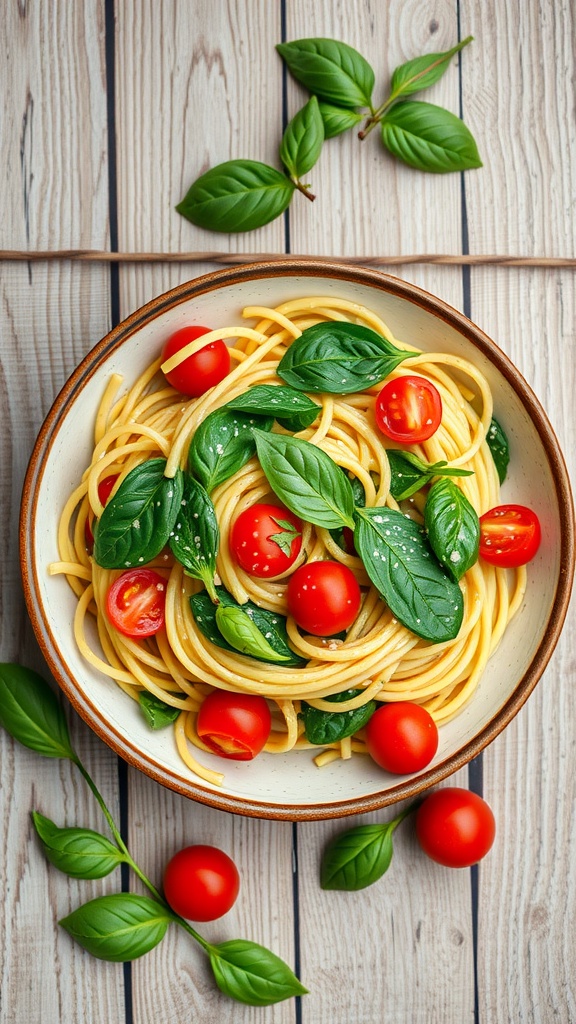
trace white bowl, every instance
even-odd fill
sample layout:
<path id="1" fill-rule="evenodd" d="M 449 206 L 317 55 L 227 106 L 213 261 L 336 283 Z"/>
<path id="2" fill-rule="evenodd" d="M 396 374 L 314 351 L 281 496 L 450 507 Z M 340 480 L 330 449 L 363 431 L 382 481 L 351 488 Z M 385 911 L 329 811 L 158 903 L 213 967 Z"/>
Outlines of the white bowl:
<path id="1" fill-rule="evenodd" d="M 43 425 L 32 454 L 24 486 L 21 514 L 21 563 L 27 606 L 37 638 L 55 679 L 83 719 L 118 754 L 162 784 L 186 796 L 227 811 L 275 819 L 301 820 L 327 818 L 368 811 L 413 795 L 449 776 L 481 751 L 512 719 L 537 683 L 553 651 L 564 620 L 571 589 L 574 561 L 574 517 L 568 477 L 556 437 L 538 400 L 504 353 L 475 325 L 443 301 L 406 282 L 382 274 L 330 262 L 286 260 L 223 270 L 188 282 L 153 300 L 114 329 L 87 355 L 63 387 Z M 209 754 L 198 755 L 207 766 L 226 773 L 222 789 L 198 779 L 182 764 L 170 729 L 154 732 L 146 726 L 135 702 L 83 660 L 75 645 L 71 627 L 76 600 L 64 577 L 48 575 L 48 564 L 58 560 L 57 525 L 64 499 L 75 488 L 91 456 L 94 412 L 111 373 L 120 372 L 131 383 L 159 351 L 162 341 L 173 331 L 193 321 L 217 328 L 237 322 L 244 305 L 275 306 L 291 298 L 313 294 L 343 297 L 367 306 L 381 316 L 398 338 L 425 350 L 447 351 L 469 358 L 483 371 L 493 391 L 495 407 L 514 451 L 502 500 L 534 506 L 543 525 L 543 544 L 528 570 L 528 587 L 522 608 L 510 624 L 472 699 L 457 717 L 441 727 L 438 753 L 428 769 L 414 776 L 389 776 L 364 756 L 335 762 L 318 770 L 307 752 L 258 756 L 253 762 L 224 761 Z"/>

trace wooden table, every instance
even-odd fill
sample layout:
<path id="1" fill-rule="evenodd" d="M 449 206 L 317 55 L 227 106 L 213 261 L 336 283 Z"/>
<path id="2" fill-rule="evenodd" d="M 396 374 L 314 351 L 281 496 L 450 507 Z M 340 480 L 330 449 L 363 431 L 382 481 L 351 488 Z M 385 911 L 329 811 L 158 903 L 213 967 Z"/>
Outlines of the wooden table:
<path id="1" fill-rule="evenodd" d="M 576 11 L 571 0 L 529 0 L 511 5 L 493 0 L 442 0 L 434 5 L 405 0 L 336 4 L 323 0 L 242 0 L 55 0 L 42 4 L 6 0 L 2 6 L 0 248 L 14 250 L 96 249 L 141 252 L 293 253 L 362 258 L 432 253 L 549 257 L 574 255 L 576 204 L 574 94 Z M 228 917 L 203 929 L 209 940 L 244 935 L 271 948 L 297 968 L 311 994 L 263 1010 L 241 1006 L 218 994 L 199 949 L 175 928 L 153 952 L 129 966 L 97 961 L 73 944 L 56 921 L 92 895 L 118 889 L 117 875 L 93 883 L 72 881 L 45 863 L 30 823 L 33 807 L 59 822 L 104 828 L 88 790 L 66 762 L 46 762 L 1 734 L 2 903 L 0 1016 L 3 1022 L 254 1022 L 321 1024 L 442 1024 L 575 1021 L 576 793 L 575 617 L 572 613 L 548 670 L 522 712 L 474 765 L 454 777 L 459 785 L 481 785 L 499 823 L 496 845 L 478 870 L 449 871 L 420 856 L 410 827 L 398 834 L 393 871 L 375 887 L 354 895 L 321 892 L 317 876 L 321 850 L 342 823 L 295 824 L 243 819 L 180 798 L 125 765 L 72 715 L 73 742 L 125 829 L 134 858 L 158 881 L 167 856 L 190 841 L 213 842 L 232 853 L 243 875 L 242 897 Z M 274 44 L 310 35 L 343 39 L 360 50 L 374 66 L 382 93 L 393 67 L 423 52 L 445 50 L 470 33 L 476 38 L 424 98 L 460 113 L 476 137 L 485 166 L 462 175 L 425 175 L 390 159 L 374 134 L 361 145 L 353 132 L 328 144 L 310 178 L 318 198 L 312 204 L 297 196 L 287 217 L 246 235 L 217 235 L 193 228 L 174 207 L 202 169 L 237 156 L 275 164 L 283 122 L 300 107 L 304 92 L 285 76 Z M 1 658 L 45 670 L 25 613 L 18 568 L 18 506 L 31 446 L 50 404 L 74 366 L 111 325 L 157 294 L 214 266 L 214 262 L 138 264 L 53 259 L 40 262 L 2 261 L 0 292 L 2 431 Z M 575 463 L 576 299 L 574 268 L 438 265 L 382 266 L 437 294 L 468 314 L 511 356 L 544 404 L 572 469 Z"/>

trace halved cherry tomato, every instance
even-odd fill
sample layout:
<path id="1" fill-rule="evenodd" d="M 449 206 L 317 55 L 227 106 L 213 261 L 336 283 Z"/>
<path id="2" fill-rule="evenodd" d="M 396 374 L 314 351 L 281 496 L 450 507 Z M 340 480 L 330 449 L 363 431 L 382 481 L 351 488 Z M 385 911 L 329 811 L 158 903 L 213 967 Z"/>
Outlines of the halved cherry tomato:
<path id="1" fill-rule="evenodd" d="M 425 708 L 412 702 L 403 701 L 383 705 L 378 708 L 366 725 L 366 741 L 369 754 L 384 770 L 396 774 L 406 774 L 419 771 L 428 765 L 434 756 L 438 746 L 438 730 L 433 718 Z"/>
<path id="2" fill-rule="evenodd" d="M 230 547 L 236 562 L 247 572 L 259 578 L 273 577 L 285 572 L 293 565 L 301 549 L 301 535 L 302 523 L 294 514 L 285 508 L 266 503 L 256 503 L 242 511 L 233 524 L 230 537 Z"/>
<path id="3" fill-rule="evenodd" d="M 214 690 L 204 699 L 198 714 L 196 727 L 199 736 L 211 751 L 225 758 L 237 760 L 250 760 L 260 753 L 269 737 L 271 729 L 271 713 L 266 701 L 262 696 L 229 692 L 222 690 Z"/>
<path id="4" fill-rule="evenodd" d="M 98 496 L 102 506 L 105 506 L 109 498 L 114 485 L 118 478 L 119 474 L 115 474 L 103 478 L 98 485 Z M 93 517 L 88 517 L 85 521 L 85 537 L 86 547 L 89 552 L 92 552 L 94 544 L 94 538 L 92 528 Z"/>
<path id="5" fill-rule="evenodd" d="M 165 613 L 166 581 L 159 573 L 147 568 L 135 568 L 123 572 L 109 588 L 106 607 L 108 616 L 113 626 L 122 634 L 130 637 L 141 638 L 153 635 L 161 629 L 164 624 Z"/>
<path id="6" fill-rule="evenodd" d="M 181 393 L 191 397 L 198 397 L 223 380 L 230 370 L 230 357 L 228 348 L 223 341 L 218 340 L 203 347 L 166 374 L 168 382 Z M 188 326 L 177 331 L 168 339 L 163 348 L 162 359 L 166 361 L 193 341 L 209 332 L 209 328 L 198 326 Z"/>
<path id="7" fill-rule="evenodd" d="M 535 556 L 541 542 L 541 527 L 536 513 L 526 506 L 514 504 L 508 504 L 494 507 L 480 517 L 480 538 L 479 553 L 484 560 L 496 566 L 506 568 L 518 567 L 527 563 Z"/>
<path id="8" fill-rule="evenodd" d="M 490 806 L 477 794 L 460 787 L 446 787 L 431 793 L 423 802 L 417 811 L 415 824 L 417 838 L 424 852 L 433 860 L 445 866 L 457 868 L 469 867 L 476 863 L 488 853 L 494 841 L 496 829 L 494 816 Z"/>
<path id="9" fill-rule="evenodd" d="M 222 849 L 209 845 L 199 844 L 186 847 L 173 856 L 166 866 L 163 879 L 164 895 L 172 910 L 186 919 L 196 921 L 210 921 L 219 918 L 230 910 L 237 898 L 240 885 L 240 877 L 234 861 Z"/>
<path id="10" fill-rule="evenodd" d="M 384 386 L 376 398 L 375 409 L 376 422 L 379 428 L 387 437 L 396 442 L 409 444 L 416 443 L 429 439 L 439 427 L 442 415 L 442 404 L 440 394 L 434 384 L 420 376 L 406 375 L 390 381 Z"/>
<path id="11" fill-rule="evenodd" d="M 352 570 L 337 561 L 322 560 L 310 562 L 298 568 L 289 579 L 287 590 L 287 601 L 289 613 L 301 629 L 313 635 L 327 637 L 348 629 L 358 614 L 361 603 L 361 590 Z"/>

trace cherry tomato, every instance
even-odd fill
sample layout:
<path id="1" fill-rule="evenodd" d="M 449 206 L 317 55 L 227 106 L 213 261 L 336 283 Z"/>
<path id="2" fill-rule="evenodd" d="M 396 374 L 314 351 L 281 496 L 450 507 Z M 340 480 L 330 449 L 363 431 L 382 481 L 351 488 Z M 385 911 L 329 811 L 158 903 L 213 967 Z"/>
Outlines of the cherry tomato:
<path id="1" fill-rule="evenodd" d="M 520 505 L 508 504 L 494 507 L 480 517 L 480 540 L 479 553 L 484 560 L 496 566 L 506 568 L 518 567 L 527 563 L 535 556 L 541 542 L 541 529 L 538 517 L 530 508 Z"/>
<path id="2" fill-rule="evenodd" d="M 271 729 L 271 713 L 266 701 L 262 696 L 229 692 L 222 690 L 214 690 L 204 700 L 199 711 L 197 721 L 197 731 L 199 736 L 211 751 L 225 758 L 237 760 L 250 760 L 260 753 L 269 737 Z"/>
<path id="3" fill-rule="evenodd" d="M 123 572 L 109 588 L 106 606 L 108 616 L 113 626 L 122 634 L 130 637 L 141 638 L 153 635 L 161 629 L 164 624 L 165 611 L 166 581 L 159 573 L 147 568 L 135 568 Z"/>
<path id="4" fill-rule="evenodd" d="M 308 633 L 319 636 L 331 636 L 349 628 L 359 612 L 361 603 L 361 593 L 359 585 L 352 571 L 341 563 L 334 561 L 324 560 L 310 562 L 298 568 L 290 578 L 287 589 L 287 601 L 289 613 L 294 619 L 299 627 Z"/>
<path id="5" fill-rule="evenodd" d="M 496 828 L 494 816 L 490 806 L 478 795 L 460 787 L 447 787 L 435 791 L 424 800 L 416 814 L 416 834 L 421 847 L 430 858 L 444 866 L 457 868 L 468 867 L 476 863 L 488 853 L 494 841 Z"/>
<path id="6" fill-rule="evenodd" d="M 384 386 L 376 398 L 375 411 L 376 421 L 379 428 L 387 437 L 396 442 L 409 444 L 416 443 L 429 439 L 439 427 L 442 415 L 442 404 L 440 395 L 435 385 L 423 377 L 406 375 L 390 381 Z"/>
<path id="7" fill-rule="evenodd" d="M 227 375 L 230 369 L 230 354 L 224 341 L 218 340 L 207 345 L 186 359 L 166 375 L 168 382 L 181 393 L 191 397 L 198 397 L 217 384 Z M 209 328 L 198 326 L 188 326 L 177 331 L 166 341 L 161 358 L 165 361 L 196 339 L 209 332 Z"/>
<path id="8" fill-rule="evenodd" d="M 115 474 L 103 478 L 98 485 L 98 496 L 100 501 L 103 506 L 107 503 L 114 485 L 117 480 L 119 475 Z M 94 538 L 92 528 L 92 518 L 85 519 L 85 539 L 87 551 L 91 552 L 94 545 Z"/>
<path id="9" fill-rule="evenodd" d="M 411 702 L 403 701 L 384 705 L 377 709 L 366 725 L 366 740 L 369 753 L 375 762 L 386 771 L 396 774 L 406 774 L 419 771 L 429 764 L 436 752 L 438 745 L 438 729 L 430 713 L 424 707 Z"/>
<path id="10" fill-rule="evenodd" d="M 238 895 L 240 884 L 240 877 L 234 861 L 222 850 L 214 846 L 198 844 L 185 847 L 172 857 L 166 866 L 163 879 L 164 896 L 172 909 L 183 918 L 200 922 L 215 920 L 229 911 L 235 902 Z"/>
<path id="11" fill-rule="evenodd" d="M 287 509 L 271 504 L 257 503 L 243 510 L 233 523 L 230 538 L 230 548 L 238 565 L 253 576 L 260 578 L 274 577 L 287 571 L 295 561 L 301 551 L 301 521 Z"/>

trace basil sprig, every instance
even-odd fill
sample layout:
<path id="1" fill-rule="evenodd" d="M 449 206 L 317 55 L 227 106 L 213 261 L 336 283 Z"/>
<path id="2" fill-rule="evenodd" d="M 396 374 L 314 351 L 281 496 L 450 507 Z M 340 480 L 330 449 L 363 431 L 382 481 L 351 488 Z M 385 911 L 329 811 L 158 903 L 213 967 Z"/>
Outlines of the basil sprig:
<path id="1" fill-rule="evenodd" d="M 400 823 L 419 806 L 419 801 L 408 806 L 392 821 L 382 824 L 368 824 L 355 827 L 336 836 L 328 845 L 324 852 L 321 864 L 321 885 L 323 889 L 357 891 L 367 887 L 380 879 L 390 866 L 393 854 L 393 833 Z"/>
<path id="2" fill-rule="evenodd" d="M 168 542 L 181 506 L 184 483 L 182 471 L 178 470 L 174 478 L 167 478 L 164 474 L 166 463 L 164 457 L 147 460 L 130 471 L 114 495 L 107 503 L 100 518 L 94 523 L 94 558 L 97 564 L 106 569 L 132 567 L 152 560 L 161 552 Z"/>
<path id="3" fill-rule="evenodd" d="M 325 745 L 333 743 L 352 735 L 365 726 L 375 711 L 377 706 L 376 701 L 370 700 L 364 705 L 347 712 L 337 711 L 329 712 L 318 709 L 304 701 L 301 705 L 301 715 L 304 722 L 306 737 L 310 743 L 317 745 Z M 356 689 L 349 689 L 324 698 L 330 702 L 340 703 L 351 700 L 362 691 Z"/>
<path id="4" fill-rule="evenodd" d="M 225 640 L 236 650 L 243 654 L 270 662 L 285 662 L 291 660 L 289 655 L 277 652 L 256 624 L 250 614 L 241 607 L 229 606 L 217 606 L 215 613 L 215 619 L 216 625 Z"/>
<path id="5" fill-rule="evenodd" d="M 500 423 L 493 417 L 487 435 L 486 440 L 495 464 L 500 484 L 502 484 L 506 478 L 508 466 L 510 461 L 510 452 L 508 439 L 506 434 Z"/>
<path id="6" fill-rule="evenodd" d="M 227 403 L 225 408 L 260 415 L 269 415 L 274 417 L 281 426 L 293 433 L 300 431 L 310 426 L 322 411 L 320 406 L 300 391 L 286 385 L 273 385 L 261 384 L 252 387 Z"/>
<path id="7" fill-rule="evenodd" d="M 193 436 L 190 447 L 188 460 L 191 473 L 209 493 L 236 473 L 256 453 L 256 445 L 251 428 L 256 426 L 263 430 L 269 430 L 274 422 L 272 417 L 249 412 L 236 411 L 224 406 L 213 411 L 200 423 Z"/>
<path id="8" fill-rule="evenodd" d="M 238 1001 L 255 1006 L 268 1005 L 307 992 L 290 968 L 273 953 L 258 944 L 241 939 L 214 944 L 208 942 L 185 920 L 173 911 L 158 890 L 133 859 L 98 789 L 71 745 L 67 723 L 61 706 L 47 682 L 35 672 L 14 664 L 0 664 L 0 722 L 13 738 L 44 756 L 68 759 L 77 767 L 98 803 L 110 829 L 112 841 L 90 829 L 60 828 L 36 811 L 34 824 L 49 860 L 74 878 L 101 878 L 120 863 L 127 863 L 152 896 L 121 892 L 100 896 L 85 903 L 60 920 L 61 925 L 86 951 L 101 959 L 122 963 L 142 956 L 159 944 L 171 923 L 177 924 L 195 940 L 208 956 L 217 985 L 223 993 Z"/>
<path id="9" fill-rule="evenodd" d="M 439 461 L 435 463 L 427 463 L 411 452 L 387 449 L 386 453 L 389 461 L 391 472 L 390 492 L 397 501 L 405 500 L 424 487 L 436 476 L 445 477 L 462 477 L 472 475 L 472 471 L 462 469 L 458 467 L 451 467 L 444 461 Z"/>
<path id="10" fill-rule="evenodd" d="M 218 607 L 237 609 L 250 618 L 275 653 L 273 658 L 264 657 L 262 653 L 250 655 L 261 661 L 281 661 L 285 667 L 299 667 L 306 664 L 305 660 L 293 651 L 289 645 L 285 617 L 278 613 L 264 609 L 249 600 L 241 606 L 223 586 L 218 586 L 216 590 Z M 226 639 L 218 626 L 215 606 L 206 592 L 202 591 L 190 597 L 190 605 L 194 619 L 199 629 L 208 640 L 228 652 L 237 649 Z"/>
<path id="11" fill-rule="evenodd" d="M 220 535 L 214 506 L 205 488 L 189 474 L 185 474 L 182 500 L 174 525 L 169 542 L 172 553 L 184 567 L 188 575 L 203 582 L 212 599 L 216 600 L 214 580 Z"/>
<path id="12" fill-rule="evenodd" d="M 416 354 L 401 350 L 376 332 L 362 325 L 339 321 L 316 324 L 306 329 L 293 341 L 278 365 L 277 374 L 288 384 L 297 390 L 338 394 L 348 394 L 363 391 L 379 383 L 406 359 Z"/>
<path id="13" fill-rule="evenodd" d="M 428 494 L 424 511 L 424 525 L 434 553 L 454 581 L 460 580 L 465 573 L 478 559 L 480 528 L 478 514 L 459 487 L 450 480 L 444 479 L 436 481 Z"/>

